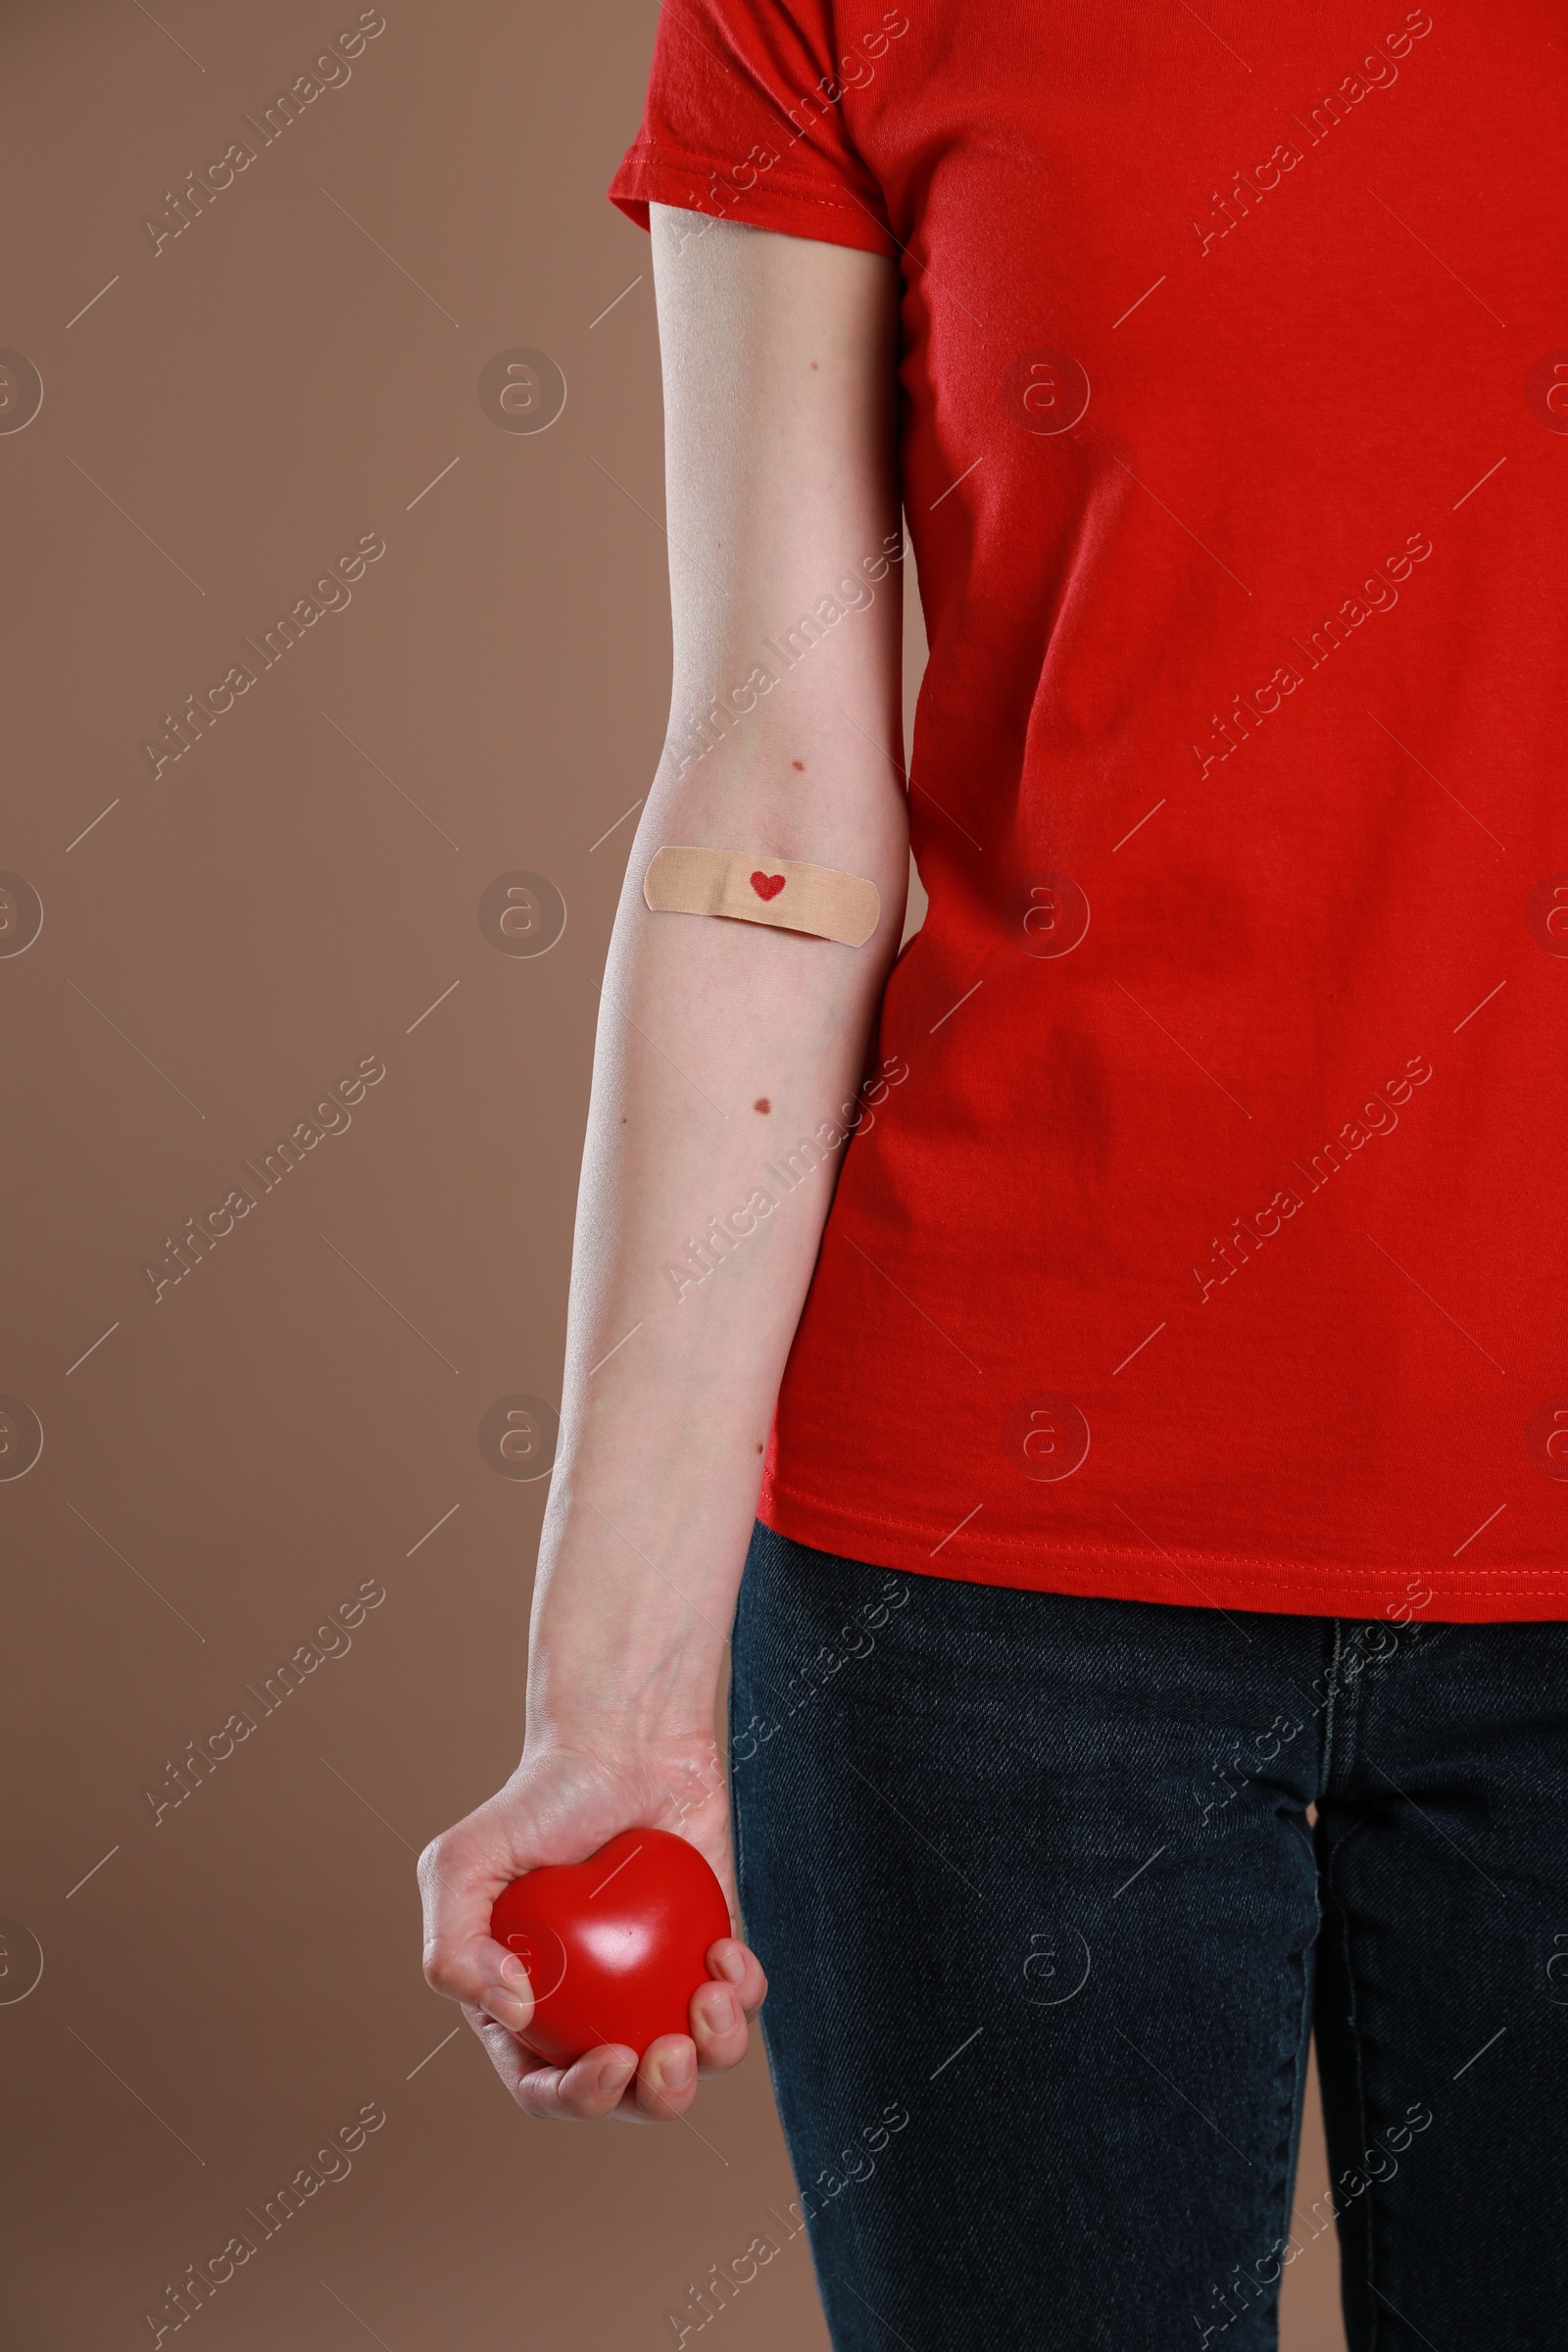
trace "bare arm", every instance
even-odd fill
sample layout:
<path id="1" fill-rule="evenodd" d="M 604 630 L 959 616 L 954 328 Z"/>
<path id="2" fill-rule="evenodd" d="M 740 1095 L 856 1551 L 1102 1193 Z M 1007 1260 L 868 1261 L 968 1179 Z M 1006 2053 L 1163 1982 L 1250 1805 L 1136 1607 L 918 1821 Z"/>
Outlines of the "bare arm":
<path id="1" fill-rule="evenodd" d="M 902 929 L 908 837 L 900 769 L 900 619 L 899 511 L 893 453 L 896 271 L 875 256 L 654 209 L 654 252 L 663 356 L 674 666 L 671 730 L 630 858 L 606 976 L 575 1240 L 562 1433 L 534 1596 L 523 1760 L 505 1789 L 434 1844 L 422 1861 L 430 1983 L 466 2003 L 518 2102 L 533 2114 L 677 2113 L 695 2092 L 691 2039 L 668 2035 L 649 2050 L 633 2083 L 630 2051 L 594 2051 L 565 2073 L 536 2065 L 504 2028 L 525 2025 L 531 1998 L 487 1933 L 489 1905 L 506 1881 L 540 1862 L 576 1860 L 630 1825 L 677 1826 L 718 1868 L 736 1915 L 724 1784 L 713 1737 L 715 1699 L 774 1399 L 816 1252 L 838 1159 L 706 1249 L 714 1269 L 699 1281 L 685 1249 L 770 1185 L 763 1164 L 841 1115 L 859 1082 L 867 1035 Z M 872 878 L 882 898 L 878 931 L 858 950 L 747 923 L 648 911 L 640 888 L 650 858 L 664 843 L 759 851 Z M 734 1938 L 710 1955 L 715 1983 L 693 1999 L 694 2053 L 703 2071 L 736 2062 L 764 1986 L 756 1959 Z M 736 715 L 705 754 L 689 730 L 718 695 Z M 817 640 L 786 634 L 814 612 Z"/>

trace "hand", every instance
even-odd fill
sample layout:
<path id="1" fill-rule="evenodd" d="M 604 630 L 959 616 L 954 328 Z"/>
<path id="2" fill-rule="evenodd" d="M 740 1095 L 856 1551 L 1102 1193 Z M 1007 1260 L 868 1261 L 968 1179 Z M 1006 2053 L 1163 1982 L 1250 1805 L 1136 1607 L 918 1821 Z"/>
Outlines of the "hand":
<path id="1" fill-rule="evenodd" d="M 757 1956 L 736 1936 L 720 1938 L 707 1952 L 710 1982 L 691 1996 L 689 2034 L 660 2035 L 640 2058 L 626 2045 L 603 2044 L 563 2069 L 538 2058 L 516 2038 L 532 2017 L 533 1999 L 523 1965 L 488 1933 L 492 1905 L 505 1886 L 533 1866 L 579 1862 L 623 1829 L 644 1826 L 674 1830 L 702 1851 L 723 1886 L 733 1921 L 739 1915 L 730 1854 L 727 1795 L 711 1742 L 704 1753 L 684 1745 L 613 1757 L 558 1745 L 526 1757 L 503 1789 L 429 1845 L 418 1862 L 425 1922 L 424 1974 L 434 1989 L 460 2002 L 503 2082 L 525 2114 L 547 2119 L 669 2121 L 691 2107 L 699 2077 L 726 2071 L 742 2059 L 767 1985 Z"/>

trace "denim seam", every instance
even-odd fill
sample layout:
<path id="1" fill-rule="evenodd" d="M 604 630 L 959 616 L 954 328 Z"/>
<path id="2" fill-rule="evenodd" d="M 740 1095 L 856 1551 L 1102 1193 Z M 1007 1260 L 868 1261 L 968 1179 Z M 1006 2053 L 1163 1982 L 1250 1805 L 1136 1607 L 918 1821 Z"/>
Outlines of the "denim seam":
<path id="1" fill-rule="evenodd" d="M 1321 1928 L 1321 1905 L 1315 1885 L 1313 1892 L 1315 1919 L 1312 1936 L 1299 1958 L 1300 1997 L 1292 2062 L 1290 2094 L 1281 2145 L 1280 2227 L 1281 2251 L 1279 2280 L 1282 2292 L 1285 2262 L 1284 2248 L 1288 2248 L 1293 2234 L 1294 2194 L 1300 2113 L 1303 2101 L 1303 2053 L 1306 2046 L 1312 2008 L 1312 1956 Z"/>
<path id="2" fill-rule="evenodd" d="M 1335 1719 L 1339 1690 L 1339 1680 L 1343 1643 L 1343 1620 L 1332 1619 L 1332 1649 L 1326 1673 L 1327 1690 L 1324 1719 L 1320 1781 L 1317 1795 L 1320 1800 L 1326 1795 L 1333 1777 Z"/>
<path id="3" fill-rule="evenodd" d="M 1365 2078 L 1363 2041 L 1358 2003 L 1358 1985 L 1353 1963 L 1349 1905 L 1335 1891 L 1341 1922 L 1341 1937 L 1348 2004 L 1348 2021 L 1355 2055 L 1355 2082 L 1359 2137 L 1363 2152 L 1371 2147 Z M 1366 2289 L 1370 2328 L 1366 2352 L 1377 2352 L 1383 2333 L 1381 2326 L 1382 2310 L 1373 2282 L 1377 2182 L 1370 2181 L 1366 2191 Z M 1332 1869 L 1337 1876 L 1344 1853 L 1366 1825 L 1359 1821 L 1343 1838 L 1335 1854 Z"/>

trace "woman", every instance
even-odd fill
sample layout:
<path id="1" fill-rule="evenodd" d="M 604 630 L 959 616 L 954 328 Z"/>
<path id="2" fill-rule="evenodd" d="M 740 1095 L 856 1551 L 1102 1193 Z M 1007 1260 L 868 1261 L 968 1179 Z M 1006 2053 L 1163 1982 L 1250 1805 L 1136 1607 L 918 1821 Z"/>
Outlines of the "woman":
<path id="1" fill-rule="evenodd" d="M 768 2052 L 837 2346 L 1272 2344 L 1281 2273 L 1333 2218 L 1356 2349 L 1559 2343 L 1568 2280 L 1558 2139 L 1568 2074 L 1568 1604 L 1562 1028 L 1568 974 L 1568 830 L 1560 781 L 1568 493 L 1564 52 L 1549 0 L 1389 11 L 1381 33 L 1346 0 L 1298 9 L 834 7 L 826 0 L 680 0 L 663 11 L 646 122 L 612 193 L 653 235 L 665 384 L 674 665 L 671 730 L 632 854 L 610 959 L 579 1215 L 562 1445 L 541 1558 L 519 1770 L 425 1857 L 429 1981 L 463 2002 L 527 2114 L 669 2118 L 743 2052 L 769 1975 Z M 750 1939 L 717 1943 L 686 2035 L 547 2069 L 517 2043 L 531 1994 L 486 1929 L 501 1885 L 642 1823 L 678 1827 L 719 1869 Z M 902 501 L 931 643 L 906 788 L 899 718 Z M 1327 2207 L 1292 2213 L 1294 2155 L 1315 2019 L 1336 2187 Z M 732 1614 L 731 1753 L 738 1880 L 711 1729 Z M 769 904 L 806 866 L 827 877 L 805 929 Z M 930 916 L 896 967 L 911 841 Z"/>

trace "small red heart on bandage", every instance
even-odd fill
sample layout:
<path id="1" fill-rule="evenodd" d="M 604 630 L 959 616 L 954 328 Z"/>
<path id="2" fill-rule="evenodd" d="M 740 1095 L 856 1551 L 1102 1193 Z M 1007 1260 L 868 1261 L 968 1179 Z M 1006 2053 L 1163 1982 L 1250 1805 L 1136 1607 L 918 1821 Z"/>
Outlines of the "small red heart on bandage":
<path id="1" fill-rule="evenodd" d="M 770 901 L 785 887 L 786 877 L 781 874 L 768 874 L 760 870 L 752 872 L 749 878 L 751 886 L 756 894 L 764 901 Z"/>

